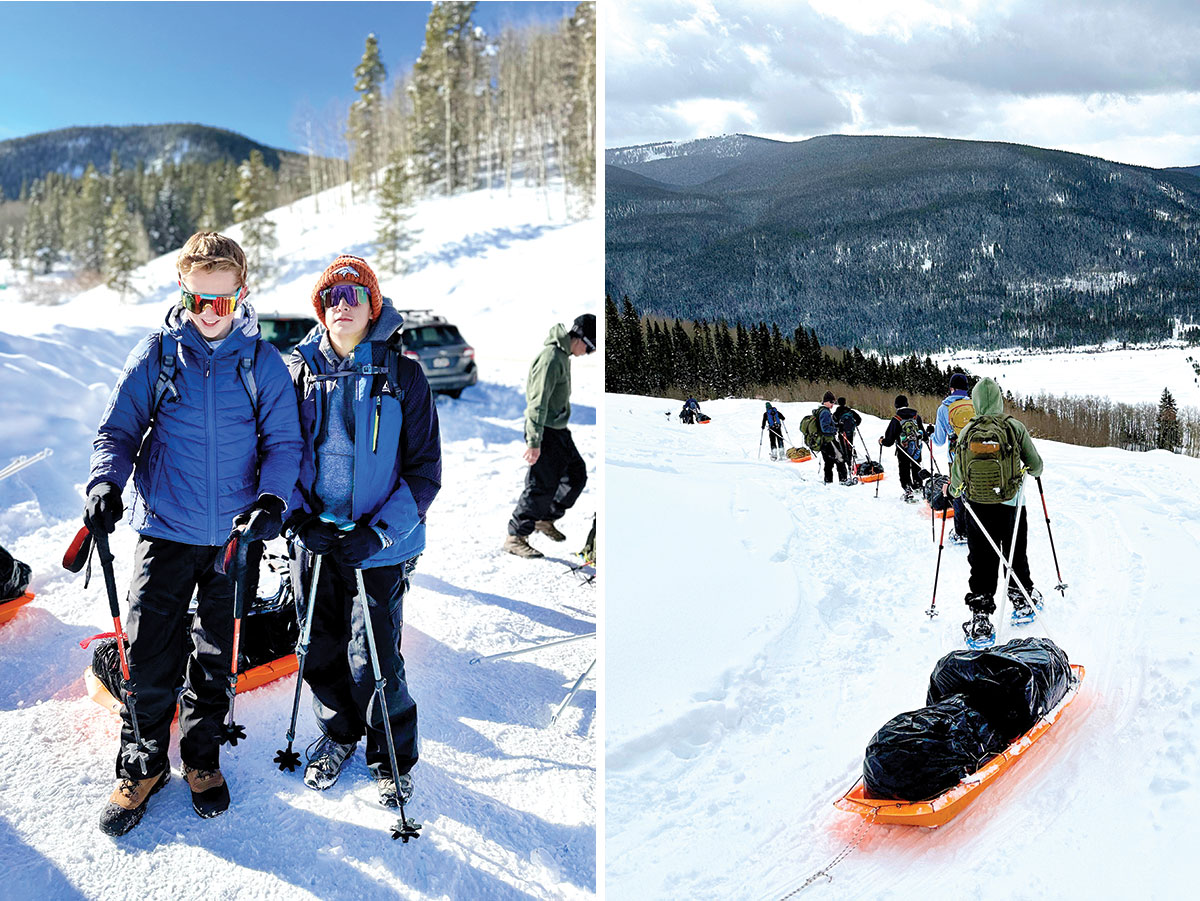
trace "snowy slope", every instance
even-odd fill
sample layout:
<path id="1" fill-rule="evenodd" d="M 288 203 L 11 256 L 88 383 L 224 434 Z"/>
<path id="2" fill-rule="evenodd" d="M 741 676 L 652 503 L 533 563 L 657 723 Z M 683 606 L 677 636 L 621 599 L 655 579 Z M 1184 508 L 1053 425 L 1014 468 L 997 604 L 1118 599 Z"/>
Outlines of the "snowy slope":
<path id="1" fill-rule="evenodd" d="M 823 486 L 816 464 L 770 463 L 757 457 L 762 401 L 730 400 L 703 404 L 713 423 L 688 427 L 663 415 L 678 410 L 678 401 L 611 395 L 606 397 L 606 505 L 611 522 L 644 523 L 644 528 L 609 529 L 606 592 L 606 890 L 611 897 L 779 898 L 831 861 L 861 822 L 831 805 L 857 778 L 867 740 L 889 717 L 922 706 L 930 672 L 938 657 L 961 645 L 967 570 L 966 548 L 945 547 L 935 620 L 928 619 L 937 550 L 927 517 L 900 501 L 894 452 L 885 452 L 886 480 L 874 486 Z M 999 641 L 1022 634 L 1047 634 L 1088 670 L 1081 697 L 1042 742 L 963 814 L 937 831 L 875 825 L 854 853 L 799 898 L 1180 898 L 1197 839 L 1200 692 L 1199 627 L 1192 562 L 1200 555 L 1200 515 L 1194 506 L 1200 461 L 1157 452 L 1142 454 L 1041 442 L 1047 494 L 1067 590 L 1065 599 L 1051 590 L 1056 581 L 1036 488 L 1031 503 L 1030 559 L 1035 581 L 1048 598 L 1044 626 L 1001 627 Z M 792 437 L 813 404 L 782 404 Z M 874 452 L 885 423 L 864 416 L 865 439 Z"/>
<path id="2" fill-rule="evenodd" d="M 601 277 L 599 222 L 565 222 L 559 194 L 524 189 L 418 203 L 412 224 L 422 230 L 410 276 L 380 280 L 399 306 L 432 307 L 452 318 L 476 349 L 482 381 L 456 401 L 439 396 L 445 483 L 429 514 L 429 544 L 406 599 L 404 643 L 410 686 L 420 711 L 421 753 L 411 814 L 426 825 L 416 844 L 393 843 L 360 749 L 334 789 L 319 795 L 271 763 L 287 728 L 294 684 L 290 678 L 245 695 L 236 706 L 249 738 L 221 756 L 234 801 L 228 815 L 199 821 L 179 778 L 153 799 L 143 823 L 123 839 L 109 840 L 94 825 L 112 784 L 117 721 L 85 697 L 81 674 L 91 657 L 76 641 L 112 626 L 99 575 L 88 589 L 58 563 L 78 524 L 92 435 L 123 359 L 137 339 L 160 322 L 175 293 L 172 257 L 154 260 L 138 271 L 140 302 L 123 304 L 101 287 L 53 308 L 0 300 L 0 464 L 50 445 L 55 455 L 0 484 L 0 543 L 33 566 L 36 600 L 0 630 L 0 868 L 8 877 L 1 895 L 14 898 L 585 898 L 595 895 L 595 677 L 589 678 L 555 727 L 549 716 L 596 652 L 592 639 L 502 661 L 469 665 L 471 658 L 596 629 L 597 591 L 580 586 L 564 565 L 583 542 L 599 497 L 592 485 L 563 522 L 567 545 L 550 548 L 546 561 L 523 561 L 498 551 L 524 476 L 522 426 L 526 371 L 552 325 L 598 307 L 593 292 Z M 340 250 L 372 255 L 375 210 L 337 189 L 277 211 L 280 271 L 275 280 L 253 286 L 256 309 L 305 312 L 315 277 Z M 601 367 L 598 355 L 574 361 L 573 433 L 594 479 Z M 118 585 L 124 594 L 135 535 L 123 524 L 114 537 Z M 305 691 L 297 741 L 300 750 L 317 735 Z"/>

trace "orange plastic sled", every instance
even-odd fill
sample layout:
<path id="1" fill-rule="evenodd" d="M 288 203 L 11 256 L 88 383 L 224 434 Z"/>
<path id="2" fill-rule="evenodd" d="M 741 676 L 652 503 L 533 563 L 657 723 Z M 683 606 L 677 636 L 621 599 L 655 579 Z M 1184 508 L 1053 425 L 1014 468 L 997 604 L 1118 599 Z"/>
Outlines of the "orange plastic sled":
<path id="1" fill-rule="evenodd" d="M 885 473 L 880 473 L 859 477 L 859 483 L 873 483 L 885 479 Z"/>
<path id="2" fill-rule="evenodd" d="M 35 593 L 26 591 L 23 595 L 4 601 L 0 601 L 0 624 L 6 623 L 15 616 L 18 610 L 23 606 L 35 599 Z"/>
<path id="3" fill-rule="evenodd" d="M 923 514 L 926 518 L 931 516 L 936 520 L 940 520 L 942 517 L 942 511 L 934 511 L 927 502 L 923 507 Z M 949 521 L 954 518 L 954 511 L 951 506 L 944 511 L 946 520 Z"/>
<path id="4" fill-rule="evenodd" d="M 797 457 L 787 457 L 788 460 L 793 463 L 802 463 L 810 461 L 813 456 L 807 449 L 802 449 L 800 453 Z"/>
<path id="5" fill-rule="evenodd" d="M 921 802 L 909 802 L 866 798 L 861 777 L 845 795 L 834 803 L 836 808 L 885 824 L 937 827 L 943 825 L 967 807 L 996 779 L 1009 768 L 1036 742 L 1050 729 L 1078 694 L 1085 674 L 1085 668 L 1080 665 L 1070 665 L 1074 676 L 1072 685 L 1062 700 L 1051 712 L 1044 716 L 1026 733 L 1014 740 L 1005 751 L 988 761 L 981 769 L 933 800 Z"/>
<path id="6" fill-rule="evenodd" d="M 298 670 L 298 662 L 295 654 L 290 654 L 274 661 L 251 668 L 238 674 L 237 693 L 242 693 L 255 689 L 275 680 L 291 674 Z M 119 713 L 122 704 L 113 697 L 89 666 L 84 670 L 84 679 L 89 697 L 98 704 L 114 713 Z"/>

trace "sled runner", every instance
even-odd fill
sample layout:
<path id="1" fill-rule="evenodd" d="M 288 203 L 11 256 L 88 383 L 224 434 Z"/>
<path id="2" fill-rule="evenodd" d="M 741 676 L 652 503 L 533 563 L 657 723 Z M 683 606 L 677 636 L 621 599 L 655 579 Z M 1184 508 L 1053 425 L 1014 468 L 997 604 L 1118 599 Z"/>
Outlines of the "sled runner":
<path id="1" fill-rule="evenodd" d="M 989 760 L 984 766 L 938 797 L 928 801 L 908 802 L 865 797 L 863 781 L 861 777 L 848 792 L 833 804 L 836 808 L 885 824 L 933 827 L 944 825 L 978 798 L 987 787 L 1009 768 L 1052 727 L 1079 692 L 1085 673 L 1084 666 L 1071 664 L 1072 682 L 1066 694 L 1055 708 L 1040 718 L 1031 729 L 1017 738 L 1001 753 Z"/>
<path id="2" fill-rule="evenodd" d="M 23 594 L 11 599 L 0 601 L 0 624 L 6 623 L 14 617 L 19 609 L 33 600 L 36 595 L 32 592 L 27 591 Z"/>

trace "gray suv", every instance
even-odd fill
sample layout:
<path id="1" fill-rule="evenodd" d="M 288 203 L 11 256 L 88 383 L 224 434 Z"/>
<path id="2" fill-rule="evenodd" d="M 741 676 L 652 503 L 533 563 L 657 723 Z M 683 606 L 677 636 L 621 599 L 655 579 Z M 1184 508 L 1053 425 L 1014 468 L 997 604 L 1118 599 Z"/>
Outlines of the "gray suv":
<path id="1" fill-rule="evenodd" d="M 464 341 L 457 327 L 443 317 L 426 310 L 398 310 L 405 320 L 401 335 L 404 355 L 419 362 L 433 391 L 458 398 L 464 388 L 478 383 L 478 375 L 474 349 Z"/>

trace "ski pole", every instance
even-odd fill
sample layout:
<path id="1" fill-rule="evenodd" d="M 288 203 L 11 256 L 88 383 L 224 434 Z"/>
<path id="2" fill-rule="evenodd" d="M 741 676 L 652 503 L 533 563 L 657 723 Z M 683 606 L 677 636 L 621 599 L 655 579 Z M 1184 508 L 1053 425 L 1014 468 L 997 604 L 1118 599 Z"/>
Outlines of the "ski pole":
<path id="1" fill-rule="evenodd" d="M 1010 582 L 1014 581 L 1013 576 L 1012 564 L 1015 557 L 1015 547 L 1021 519 L 1024 514 L 1024 484 L 1023 481 L 1017 493 L 1016 515 L 1013 529 L 1010 539 L 1010 549 L 1007 561 L 1001 560 L 998 570 L 997 581 L 1003 576 L 1003 584 L 1000 595 L 1002 605 L 1007 602 L 1008 590 Z M 1003 622 L 1003 612 L 1000 617 Z"/>
<path id="2" fill-rule="evenodd" d="M 1039 476 L 1035 478 L 1041 498 L 1053 556 L 1056 568 L 1056 572 L 1059 582 L 1055 587 L 1062 595 L 1065 599 L 1065 589 L 1069 586 L 1063 580 L 1061 575 L 1051 528 L 1050 520 L 1044 494 L 1041 478 Z"/>
<path id="3" fill-rule="evenodd" d="M 760 442 L 758 448 L 758 452 L 757 459 L 761 459 L 761 448 L 763 440 L 763 436 L 765 431 L 764 429 L 760 429 Z"/>
<path id="4" fill-rule="evenodd" d="M 586 670 L 580 675 L 556 711 L 551 718 L 551 725 L 555 724 L 558 718 L 578 691 L 581 685 L 593 668 L 597 658 L 593 658 Z"/>
<path id="5" fill-rule="evenodd" d="M 940 571 L 940 563 L 944 546 L 944 541 L 945 527 L 947 516 L 945 510 L 942 510 L 942 523 L 941 538 L 939 541 L 939 545 L 937 561 L 935 569 L 935 577 L 931 606 L 925 613 L 932 619 L 938 615 L 936 608 L 936 594 Z"/>
<path id="6" fill-rule="evenodd" d="M 1005 565 L 1005 559 L 1002 552 L 989 532 L 984 526 L 975 512 L 970 501 L 963 497 L 963 506 L 968 512 L 985 538 L 997 555 L 1002 565 Z M 1029 594 L 1021 583 L 1019 579 L 1015 579 L 1017 586 L 1031 607 L 1037 608 Z"/>
<path id="7" fill-rule="evenodd" d="M 392 839 L 402 838 L 404 843 L 419 837 L 419 831 L 423 826 L 407 818 L 405 811 L 404 802 L 399 789 L 399 776 L 390 718 L 385 695 L 386 679 L 382 677 L 376 646 L 366 590 L 361 569 L 355 569 L 356 585 L 363 618 L 363 626 L 375 684 L 375 698 L 382 717 L 393 781 L 396 786 L 396 798 L 399 809 L 400 819 L 391 830 Z"/>
<path id="8" fill-rule="evenodd" d="M 123 745 L 122 756 L 131 768 L 136 767 L 147 777 L 149 757 L 158 751 L 157 740 L 142 740 L 136 712 L 136 694 L 129 667 L 127 649 L 128 640 L 122 625 L 113 567 L 113 556 L 110 550 L 108 535 L 102 528 L 91 534 L 93 543 L 100 560 L 116 635 L 122 675 L 122 696 L 127 707 L 135 743 Z"/>
<path id="9" fill-rule="evenodd" d="M 219 573 L 232 575 L 234 584 L 234 623 L 230 670 L 226 692 L 229 702 L 226 720 L 220 728 L 220 743 L 236 747 L 238 741 L 247 737 L 244 727 L 235 722 L 234 716 L 239 664 L 240 629 L 245 607 L 248 548 L 242 537 L 244 529 L 234 529 L 214 563 L 214 570 Z"/>
<path id="10" fill-rule="evenodd" d="M 521 655 L 549 647 L 577 641 L 596 636 L 596 631 L 566 638 L 553 640 L 520 649 L 472 658 L 468 661 L 469 665 L 474 665 L 481 662 L 499 659 Z"/>
<path id="11" fill-rule="evenodd" d="M 273 762 L 277 763 L 280 771 L 294 772 L 300 762 L 299 754 L 293 751 L 293 745 L 303 684 L 302 680 L 307 652 L 309 648 L 315 602 L 323 555 L 317 553 L 314 557 L 313 569 L 304 622 L 296 649 L 298 668 L 290 726 L 286 735 L 288 748 L 279 750 Z"/>

